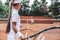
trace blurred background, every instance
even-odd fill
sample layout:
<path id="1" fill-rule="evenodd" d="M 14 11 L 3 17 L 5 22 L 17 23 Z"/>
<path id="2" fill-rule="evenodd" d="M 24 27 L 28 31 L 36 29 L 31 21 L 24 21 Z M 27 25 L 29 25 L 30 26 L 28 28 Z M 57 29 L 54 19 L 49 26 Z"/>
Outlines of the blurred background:
<path id="1" fill-rule="evenodd" d="M 54 18 L 60 18 L 60 0 L 21 0 L 22 4 L 20 11 L 19 9 L 19 14 L 22 16 L 52 16 Z M 0 18 L 7 18 L 9 13 L 8 14 L 9 10 L 9 1 L 11 0 L 0 0 Z"/>
<path id="2" fill-rule="evenodd" d="M 20 19 L 21 19 L 21 26 L 22 27 L 21 30 L 23 29 L 27 29 L 27 30 L 21 31 L 24 35 L 26 35 L 26 31 L 28 36 L 34 35 L 33 34 L 37 33 L 39 31 L 46 28 L 53 27 L 53 26 L 59 26 L 60 25 L 60 0 L 21 0 L 22 3 L 21 9 L 19 10 Z M 7 40 L 7 34 L 5 32 L 8 21 L 8 16 L 9 16 L 9 3 L 11 0 L 0 0 L 0 40 Z M 47 35 L 50 35 L 51 37 L 54 37 L 51 39 L 47 38 L 47 40 L 53 40 L 53 38 L 55 38 L 54 40 L 58 39 L 57 40 L 60 40 L 60 30 L 59 31 L 57 31 L 52 34 L 55 34 L 55 33 L 58 34 L 59 33 L 59 35 L 56 36 L 53 36 L 48 33 Z M 29 29 L 31 29 L 29 30 Z M 31 30 L 33 30 L 31 31 Z M 57 19 L 58 19 L 58 20 Z M 27 31 L 28 30 L 28 31 Z"/>

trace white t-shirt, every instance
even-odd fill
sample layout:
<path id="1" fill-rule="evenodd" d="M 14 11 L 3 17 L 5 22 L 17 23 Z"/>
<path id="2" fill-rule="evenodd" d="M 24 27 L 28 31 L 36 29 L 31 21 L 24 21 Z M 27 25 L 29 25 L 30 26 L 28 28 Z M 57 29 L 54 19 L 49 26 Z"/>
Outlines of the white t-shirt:
<path id="1" fill-rule="evenodd" d="M 12 7 L 12 12 L 10 22 L 10 27 L 11 25 L 10 29 L 11 29 L 8 35 L 8 36 L 15 37 L 16 37 L 16 35 L 12 27 L 12 22 L 16 22 L 16 27 L 19 32 L 20 28 L 20 17 L 18 13 L 18 10 L 17 10 L 13 8 Z"/>

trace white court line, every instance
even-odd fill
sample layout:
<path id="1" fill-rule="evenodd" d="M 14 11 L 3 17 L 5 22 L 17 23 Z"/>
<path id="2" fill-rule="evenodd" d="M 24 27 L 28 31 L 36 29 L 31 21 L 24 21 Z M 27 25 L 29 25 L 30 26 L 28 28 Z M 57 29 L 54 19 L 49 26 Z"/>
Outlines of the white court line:
<path id="1" fill-rule="evenodd" d="M 43 36 L 43 33 L 41 33 L 38 38 L 37 40 L 41 40 Z"/>

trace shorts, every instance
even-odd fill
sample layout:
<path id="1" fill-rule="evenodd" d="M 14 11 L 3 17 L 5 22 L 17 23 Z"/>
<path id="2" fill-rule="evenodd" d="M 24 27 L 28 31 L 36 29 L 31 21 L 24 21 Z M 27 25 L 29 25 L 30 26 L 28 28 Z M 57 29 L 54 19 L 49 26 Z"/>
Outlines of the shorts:
<path id="1" fill-rule="evenodd" d="M 16 37 L 9 36 L 8 35 L 7 40 L 18 40 L 18 38 Z"/>

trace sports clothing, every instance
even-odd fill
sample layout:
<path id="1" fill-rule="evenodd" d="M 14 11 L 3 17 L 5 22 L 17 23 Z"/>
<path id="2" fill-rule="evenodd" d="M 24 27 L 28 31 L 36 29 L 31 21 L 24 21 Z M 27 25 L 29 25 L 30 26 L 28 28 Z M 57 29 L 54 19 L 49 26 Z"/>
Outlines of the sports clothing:
<path id="1" fill-rule="evenodd" d="M 8 34 L 8 39 L 6 40 L 18 40 L 17 37 L 17 36 L 12 27 L 12 22 L 16 22 L 16 28 L 19 32 L 20 30 L 20 17 L 18 13 L 18 10 L 17 10 L 13 8 L 12 7 L 12 12 L 10 22 L 10 27 L 11 25 L 10 30 L 10 32 Z M 20 31 L 20 36 L 22 36 L 21 32 Z"/>

